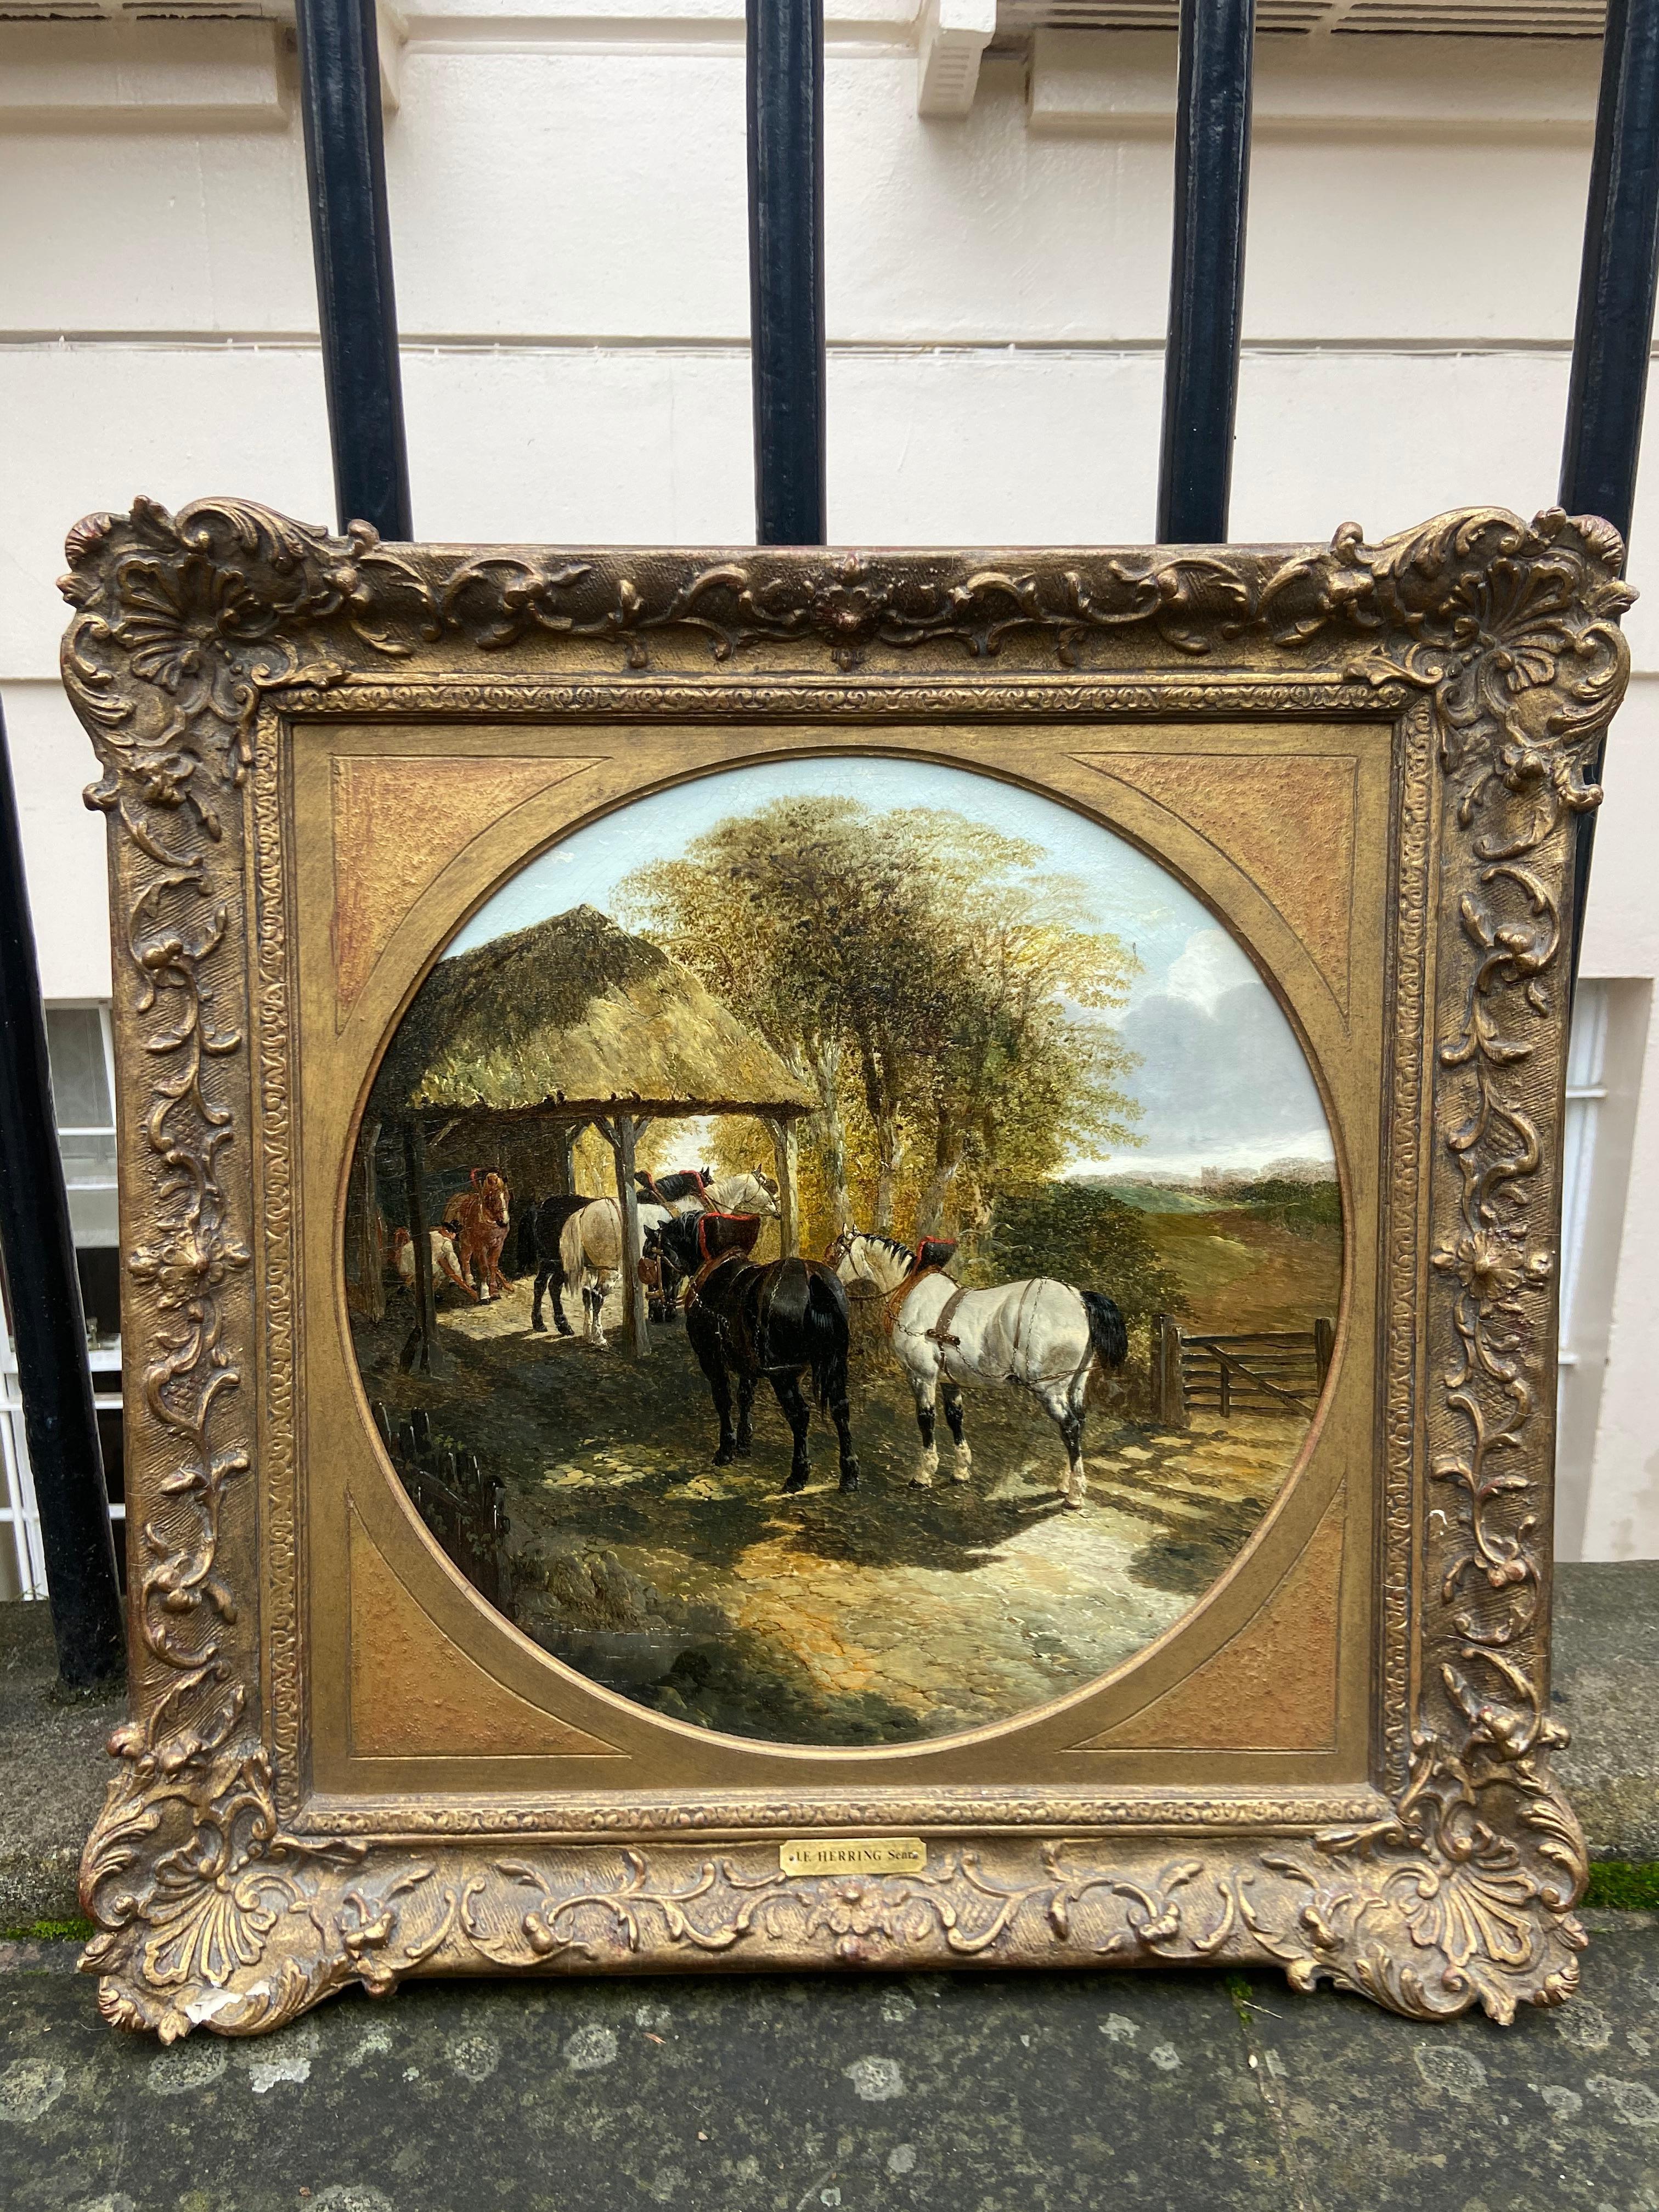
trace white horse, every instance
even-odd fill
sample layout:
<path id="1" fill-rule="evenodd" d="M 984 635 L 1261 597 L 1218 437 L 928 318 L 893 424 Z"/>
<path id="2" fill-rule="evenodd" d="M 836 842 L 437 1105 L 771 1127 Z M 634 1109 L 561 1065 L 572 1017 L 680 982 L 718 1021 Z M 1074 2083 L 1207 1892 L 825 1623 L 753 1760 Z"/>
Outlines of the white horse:
<path id="1" fill-rule="evenodd" d="M 621 1210 L 615 1198 L 598 1198 L 570 1216 L 560 1232 L 560 1260 L 567 1285 L 580 1291 L 584 1310 L 583 1336 L 598 1349 L 607 1348 L 601 1318 L 604 1305 L 628 1259 L 624 1250 Z M 637 1209 L 641 1234 L 675 1215 L 702 1211 L 753 1213 L 773 1218 L 780 1217 L 778 1187 L 769 1177 L 746 1170 L 722 1177 L 702 1193 L 689 1194 L 667 1206 L 643 1202 Z"/>
<path id="2" fill-rule="evenodd" d="M 780 1216 L 779 1185 L 773 1178 L 757 1171 L 740 1170 L 708 1182 L 683 1173 L 659 1179 L 653 1184 L 664 1203 L 642 1202 L 639 1210 L 642 1224 L 657 1226 L 665 1212 L 676 1216 L 705 1211 L 734 1213 L 755 1213 L 767 1218 Z"/>
<path id="3" fill-rule="evenodd" d="M 1127 1333 L 1121 1313 L 1109 1297 L 1045 1279 L 1021 1280 L 981 1290 L 963 1290 L 936 1264 L 894 1239 L 849 1231 L 836 1239 L 827 1255 L 845 1285 L 866 1284 L 883 1297 L 889 1339 L 913 1391 L 923 1451 L 912 1482 L 930 1487 L 937 1472 L 934 1404 L 940 1383 L 955 1449 L 953 1480 L 969 1481 L 973 1455 L 964 1437 L 961 1382 L 1016 1383 L 1030 1391 L 1059 1428 L 1066 1449 L 1067 1468 L 1059 1489 L 1066 1506 L 1081 1509 L 1088 1491 L 1081 1446 L 1087 1385 L 1095 1367 L 1119 1368 L 1127 1355 Z M 952 1248 L 941 1243 L 933 1248 L 945 1259 Z"/>

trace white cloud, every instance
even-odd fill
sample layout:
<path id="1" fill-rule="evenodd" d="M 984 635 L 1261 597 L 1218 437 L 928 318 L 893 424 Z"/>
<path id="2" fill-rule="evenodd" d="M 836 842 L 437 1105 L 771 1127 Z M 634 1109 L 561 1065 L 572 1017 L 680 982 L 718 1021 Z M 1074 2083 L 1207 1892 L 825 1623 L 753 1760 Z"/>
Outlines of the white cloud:
<path id="1" fill-rule="evenodd" d="M 1167 972 L 1163 989 L 1168 996 L 1194 1004 L 1212 1013 L 1225 993 L 1244 983 L 1258 981 L 1256 972 L 1231 937 L 1220 928 L 1210 927 L 1194 931 Z"/>

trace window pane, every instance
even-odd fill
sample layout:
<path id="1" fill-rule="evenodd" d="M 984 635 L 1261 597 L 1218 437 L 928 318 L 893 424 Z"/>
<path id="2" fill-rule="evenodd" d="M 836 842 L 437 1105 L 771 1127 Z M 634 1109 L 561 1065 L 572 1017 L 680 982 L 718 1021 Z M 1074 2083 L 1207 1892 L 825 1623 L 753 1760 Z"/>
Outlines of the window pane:
<path id="1" fill-rule="evenodd" d="M 118 1220 L 117 1194 L 113 1187 L 93 1189 L 79 1188 L 71 1184 L 68 1192 L 72 1239 L 76 1247 L 115 1247 L 118 1241 Z"/>
<path id="2" fill-rule="evenodd" d="M 56 1120 L 60 1127 L 109 1127 L 113 1119 L 108 1085 L 100 1013 L 96 1008 L 61 1007 L 46 1010 L 47 1040 Z"/>
<path id="3" fill-rule="evenodd" d="M 110 1346 L 118 1340 L 120 1329 L 119 1293 L 120 1274 L 118 1255 L 112 1248 L 115 1225 L 112 1213 L 108 1237 L 100 1241 L 106 1249 L 87 1249 L 86 1241 L 77 1237 L 76 1261 L 84 1313 L 89 1325 L 96 1323 L 103 1346 Z M 72 1217 L 76 1201 L 71 1200 Z"/>
<path id="4" fill-rule="evenodd" d="M 66 1183 L 72 1188 L 114 1188 L 116 1181 L 115 1139 L 112 1134 L 76 1134 L 60 1138 L 60 1151 Z"/>

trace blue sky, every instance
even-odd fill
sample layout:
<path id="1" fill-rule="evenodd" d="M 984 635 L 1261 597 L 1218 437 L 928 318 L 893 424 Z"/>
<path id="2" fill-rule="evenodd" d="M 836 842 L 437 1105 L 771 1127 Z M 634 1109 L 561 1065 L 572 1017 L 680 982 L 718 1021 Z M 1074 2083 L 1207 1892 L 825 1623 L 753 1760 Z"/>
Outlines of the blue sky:
<path id="1" fill-rule="evenodd" d="M 640 800 L 580 830 L 526 866 L 459 933 L 450 950 L 458 953 L 581 903 L 613 914 L 621 880 L 647 861 L 675 854 L 719 820 L 786 796 L 853 796 L 874 811 L 922 805 L 954 811 L 1042 848 L 1043 871 L 1065 872 L 1082 884 L 1095 924 L 1131 945 L 1142 968 L 1119 1023 L 1146 1063 L 1129 1085 L 1143 1097 L 1142 1147 L 1118 1154 L 1110 1166 L 1188 1172 L 1203 1165 L 1249 1169 L 1284 1155 L 1329 1158 L 1330 1145 L 1315 1087 L 1293 1033 L 1246 956 L 1210 912 L 1153 860 L 1091 820 L 1036 793 L 958 769 L 863 756 L 790 760 L 720 773 Z"/>

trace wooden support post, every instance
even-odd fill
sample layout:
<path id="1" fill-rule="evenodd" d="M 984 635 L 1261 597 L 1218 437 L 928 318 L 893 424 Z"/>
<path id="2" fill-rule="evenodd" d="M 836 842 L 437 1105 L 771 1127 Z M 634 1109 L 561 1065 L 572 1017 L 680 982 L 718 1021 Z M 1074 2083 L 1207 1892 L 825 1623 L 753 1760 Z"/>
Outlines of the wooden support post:
<path id="1" fill-rule="evenodd" d="M 424 1126 L 416 1116 L 404 1124 L 404 1147 L 406 1173 L 408 1224 L 413 1249 L 415 1323 L 400 1356 L 403 1368 L 430 1375 L 439 1371 L 435 1305 L 425 1188 L 426 1145 Z"/>
<path id="2" fill-rule="evenodd" d="M 1158 1314 L 1152 1318 L 1152 1365 L 1153 1413 L 1155 1420 L 1165 1427 L 1180 1428 L 1188 1425 L 1182 1370 L 1180 1329 L 1170 1316 Z"/>
<path id="3" fill-rule="evenodd" d="M 367 1121 L 360 1133 L 354 1169 L 356 1220 L 355 1281 L 349 1279 L 348 1299 L 352 1310 L 375 1322 L 385 1316 L 384 1251 L 379 1231 L 379 1211 L 375 1157 L 380 1124 Z"/>
<path id="4" fill-rule="evenodd" d="M 637 1136 L 647 1122 L 620 1112 L 611 1122 L 599 1124 L 612 1147 L 622 1226 L 622 1269 L 625 1328 L 635 1356 L 645 1356 L 650 1351 L 648 1302 L 638 1273 L 643 1248 L 635 1178 Z"/>
<path id="5" fill-rule="evenodd" d="M 574 1194 L 574 1148 L 580 1132 L 579 1127 L 572 1122 L 560 1125 L 557 1133 L 557 1158 L 555 1169 L 555 1194 L 561 1195 Z"/>
<path id="6" fill-rule="evenodd" d="M 775 1158 L 775 1178 L 779 1185 L 780 1230 L 780 1252 L 781 1256 L 798 1255 L 800 1250 L 799 1208 L 797 1195 L 798 1150 L 796 1121 L 791 1116 L 765 1117 L 765 1124 L 772 1139 Z"/>

